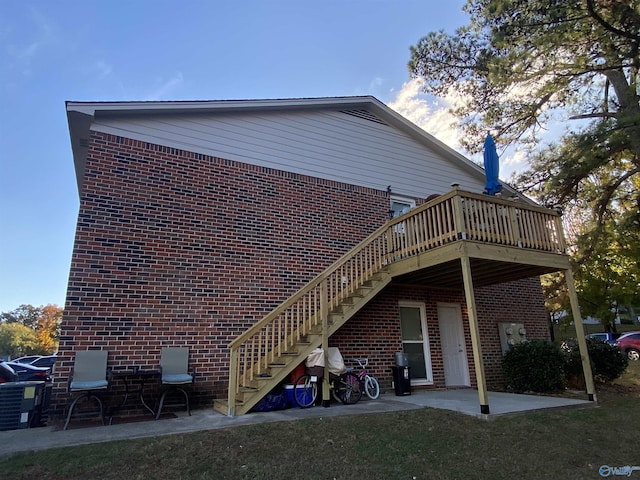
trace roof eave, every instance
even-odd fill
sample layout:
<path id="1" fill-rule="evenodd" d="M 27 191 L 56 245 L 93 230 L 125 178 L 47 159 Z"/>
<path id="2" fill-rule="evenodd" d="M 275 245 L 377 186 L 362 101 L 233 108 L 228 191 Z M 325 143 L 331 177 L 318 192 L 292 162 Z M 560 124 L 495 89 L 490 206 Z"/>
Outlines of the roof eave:
<path id="1" fill-rule="evenodd" d="M 89 102 L 67 101 L 66 107 L 79 192 L 84 174 L 84 166 L 91 123 L 96 116 L 112 116 L 196 113 L 249 112 L 265 110 L 295 110 L 316 109 L 329 107 L 342 109 L 367 108 L 382 119 L 420 142 L 425 142 L 435 151 L 457 163 L 472 174 L 484 176 L 484 169 L 408 120 L 373 96 L 354 96 L 350 97 L 332 97 L 277 99 L 239 100 L 173 101 Z M 513 195 L 518 193 L 514 190 L 505 186 Z"/>

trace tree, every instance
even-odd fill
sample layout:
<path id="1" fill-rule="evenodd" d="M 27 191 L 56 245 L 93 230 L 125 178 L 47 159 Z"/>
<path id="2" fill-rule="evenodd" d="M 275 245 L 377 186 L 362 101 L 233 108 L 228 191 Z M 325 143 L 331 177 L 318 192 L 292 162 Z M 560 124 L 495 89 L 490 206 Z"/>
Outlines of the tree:
<path id="1" fill-rule="evenodd" d="M 23 346 L 20 348 L 29 350 L 28 354 L 50 354 L 55 351 L 60 331 L 60 324 L 62 319 L 63 309 L 55 305 L 51 305 L 36 307 L 29 305 L 22 305 L 13 311 L 0 313 L 0 326 L 7 327 L 4 331 L 4 335 L 16 335 L 18 338 L 11 340 L 7 340 L 8 344 L 13 344 L 23 342 Z M 27 343 L 24 336 L 26 331 L 18 326 L 24 327 L 34 335 L 35 341 L 33 346 L 30 339 Z M 8 352 L 3 352 L 0 347 L 0 353 L 8 354 Z"/>
<path id="2" fill-rule="evenodd" d="M 56 350 L 56 346 L 58 342 L 60 331 L 60 326 L 62 319 L 63 309 L 51 304 L 41 308 L 41 314 L 38 319 L 36 327 L 36 332 L 40 349 L 47 353 L 52 353 Z"/>
<path id="3" fill-rule="evenodd" d="M 4 312 L 0 313 L 0 321 L 10 323 L 19 323 L 30 328 L 35 328 L 39 317 L 41 314 L 41 308 L 35 307 L 31 305 L 23 304 L 14 310 L 9 312 Z"/>
<path id="4" fill-rule="evenodd" d="M 468 100 L 455 110 L 465 132 L 465 146 L 472 151 L 480 150 L 486 130 L 493 130 L 497 142 L 530 148 L 530 168 L 516 180 L 516 185 L 543 203 L 551 205 L 559 204 L 580 220 L 573 236 L 579 293 L 586 298 L 605 284 L 609 285 L 607 296 L 613 302 L 638 301 L 638 268 L 640 253 L 637 240 L 640 236 L 640 101 L 638 79 L 640 64 L 640 0 L 469 0 L 464 9 L 472 17 L 469 25 L 459 28 L 453 36 L 442 32 L 431 32 L 411 48 L 410 73 L 423 79 L 425 92 L 439 96 L 453 91 Z M 540 134 L 553 119 L 563 119 L 572 126 L 550 146 L 536 149 Z M 613 289 L 612 281 L 625 288 Z"/>
<path id="5" fill-rule="evenodd" d="M 0 354 L 7 355 L 11 358 L 34 354 L 39 354 L 37 337 L 35 331 L 26 326 L 16 322 L 0 323 Z"/>

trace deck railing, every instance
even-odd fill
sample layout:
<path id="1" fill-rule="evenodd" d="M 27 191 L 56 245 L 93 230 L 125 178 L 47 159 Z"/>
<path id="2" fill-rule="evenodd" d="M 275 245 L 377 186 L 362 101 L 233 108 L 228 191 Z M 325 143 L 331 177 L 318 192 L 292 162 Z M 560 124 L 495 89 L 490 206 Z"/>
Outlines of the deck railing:
<path id="1" fill-rule="evenodd" d="M 229 392 L 229 407 L 233 406 L 239 390 L 268 371 L 270 364 L 278 363 L 283 355 L 292 350 L 298 340 L 312 331 L 318 332 L 328 314 L 338 308 L 343 300 L 357 292 L 386 265 L 459 240 L 466 240 L 564 254 L 565 248 L 560 215 L 554 211 L 534 206 L 454 189 L 448 193 L 428 202 L 400 217 L 390 220 L 278 307 L 230 343 L 231 352 Z"/>

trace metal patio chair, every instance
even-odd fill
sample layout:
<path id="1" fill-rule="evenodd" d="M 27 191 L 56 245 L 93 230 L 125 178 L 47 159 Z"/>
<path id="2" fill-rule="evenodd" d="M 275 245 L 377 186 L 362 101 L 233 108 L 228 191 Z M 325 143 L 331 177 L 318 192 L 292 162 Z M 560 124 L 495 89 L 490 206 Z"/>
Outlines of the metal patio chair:
<path id="1" fill-rule="evenodd" d="M 89 400 L 95 399 L 99 405 L 101 418 L 104 426 L 104 409 L 102 401 L 99 396 L 99 392 L 105 392 L 109 389 L 110 383 L 110 373 L 107 369 L 107 363 L 108 351 L 104 350 L 88 350 L 76 352 L 73 370 L 68 382 L 68 391 L 72 398 L 75 393 L 80 393 L 71 403 L 63 429 L 66 430 L 68 426 L 76 404 L 82 399 Z"/>
<path id="2" fill-rule="evenodd" d="M 156 414 L 156 420 L 159 419 L 162 412 L 163 406 L 170 406 L 165 404 L 165 400 L 168 394 L 177 392 L 181 392 L 184 397 L 185 403 L 171 404 L 172 407 L 182 406 L 186 406 L 188 414 L 191 415 L 189 399 L 189 395 L 183 386 L 193 384 L 195 376 L 195 370 L 190 374 L 188 368 L 189 348 L 185 347 L 164 347 L 161 351 L 160 369 L 161 375 L 161 382 L 164 388 Z"/>

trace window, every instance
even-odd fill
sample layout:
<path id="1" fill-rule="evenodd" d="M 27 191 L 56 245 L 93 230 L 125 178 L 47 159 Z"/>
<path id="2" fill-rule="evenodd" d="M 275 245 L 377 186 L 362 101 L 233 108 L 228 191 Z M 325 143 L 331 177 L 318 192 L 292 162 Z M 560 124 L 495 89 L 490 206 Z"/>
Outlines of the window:
<path id="1" fill-rule="evenodd" d="M 412 199 L 394 196 L 391 196 L 390 213 L 391 218 L 396 218 L 406 213 L 410 210 L 416 206 L 415 201 Z"/>

